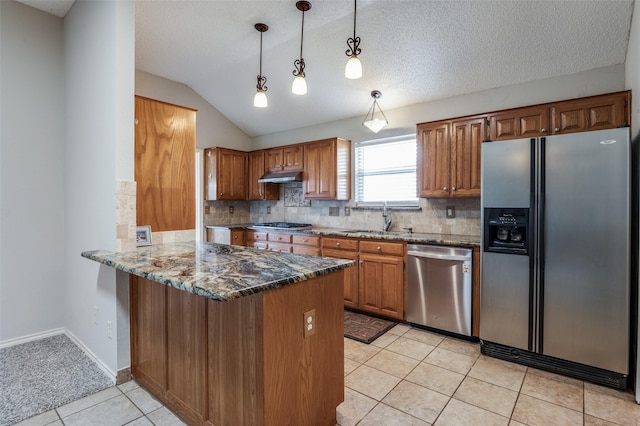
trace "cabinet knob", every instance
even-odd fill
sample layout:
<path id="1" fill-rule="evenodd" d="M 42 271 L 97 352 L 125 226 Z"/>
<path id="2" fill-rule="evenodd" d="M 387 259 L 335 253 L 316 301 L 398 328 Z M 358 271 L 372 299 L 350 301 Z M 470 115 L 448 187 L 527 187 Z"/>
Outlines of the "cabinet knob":
<path id="1" fill-rule="evenodd" d="M 546 128 L 542 128 L 541 131 L 541 133 L 546 133 L 547 131 L 547 129 Z"/>
<path id="2" fill-rule="evenodd" d="M 443 189 L 443 191 L 447 191 L 448 189 L 449 188 L 445 186 Z"/>
<path id="3" fill-rule="evenodd" d="M 452 187 L 452 191 L 456 191 L 456 187 Z"/>
<path id="4" fill-rule="evenodd" d="M 308 242 L 308 240 L 307 239 L 303 239 L 303 242 Z"/>
<path id="5" fill-rule="evenodd" d="M 208 176 L 208 179 L 212 179 L 212 175 L 211 172 Z"/>
<path id="6" fill-rule="evenodd" d="M 378 245 L 377 250 L 380 251 L 381 249 L 380 245 L 379 247 Z"/>
<path id="7" fill-rule="evenodd" d="M 340 244 L 339 242 L 335 244 L 337 245 L 335 246 L 338 246 L 339 248 Z"/>
<path id="8" fill-rule="evenodd" d="M 554 132 L 559 132 L 560 130 L 560 128 L 556 127 L 554 130 Z"/>

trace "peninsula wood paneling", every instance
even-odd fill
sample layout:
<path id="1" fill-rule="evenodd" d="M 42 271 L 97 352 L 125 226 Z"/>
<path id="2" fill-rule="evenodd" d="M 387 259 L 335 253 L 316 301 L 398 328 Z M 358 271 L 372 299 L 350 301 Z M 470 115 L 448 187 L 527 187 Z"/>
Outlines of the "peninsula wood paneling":
<path id="1" fill-rule="evenodd" d="M 135 97 L 135 180 L 137 184 L 137 225 L 151 225 L 152 231 L 162 231 L 194 229 L 196 212 L 195 187 L 195 136 L 196 114 L 194 110 L 140 97 Z"/>

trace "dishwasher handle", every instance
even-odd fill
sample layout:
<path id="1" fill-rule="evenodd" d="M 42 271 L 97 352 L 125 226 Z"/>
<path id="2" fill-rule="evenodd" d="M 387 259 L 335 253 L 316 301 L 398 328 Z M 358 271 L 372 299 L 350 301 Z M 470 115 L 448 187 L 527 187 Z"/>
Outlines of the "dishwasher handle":
<path id="1" fill-rule="evenodd" d="M 440 260 L 463 261 L 471 261 L 471 256 L 465 255 L 457 255 L 443 254 L 433 253 L 422 251 L 408 251 L 406 255 L 424 258 L 436 259 Z"/>

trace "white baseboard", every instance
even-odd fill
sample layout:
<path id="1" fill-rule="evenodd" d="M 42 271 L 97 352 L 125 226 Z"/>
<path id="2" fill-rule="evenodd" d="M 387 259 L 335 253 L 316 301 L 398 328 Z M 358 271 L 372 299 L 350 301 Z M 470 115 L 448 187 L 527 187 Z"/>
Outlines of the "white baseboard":
<path id="1" fill-rule="evenodd" d="M 65 334 L 66 330 L 63 328 L 58 328 L 43 332 L 42 332 L 7 340 L 0 342 L 0 349 L 6 348 L 25 343 L 53 336 L 61 334 Z"/>
<path id="2" fill-rule="evenodd" d="M 58 328 L 51 330 L 25 336 L 0 342 L 0 349 L 6 348 L 25 343 L 61 334 L 66 334 L 74 344 L 80 348 L 109 378 L 115 385 L 116 379 L 116 374 L 109 369 L 100 359 L 96 357 L 94 353 L 79 340 L 75 335 L 65 328 Z"/>

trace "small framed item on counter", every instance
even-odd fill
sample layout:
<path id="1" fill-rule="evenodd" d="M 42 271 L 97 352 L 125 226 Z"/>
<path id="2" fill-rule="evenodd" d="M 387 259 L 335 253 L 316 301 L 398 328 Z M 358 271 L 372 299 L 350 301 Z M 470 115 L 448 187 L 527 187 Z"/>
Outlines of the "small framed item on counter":
<path id="1" fill-rule="evenodd" d="M 137 226 L 136 235 L 136 244 L 138 247 L 143 246 L 149 246 L 152 244 L 151 237 L 151 227 L 148 225 L 144 226 Z"/>

